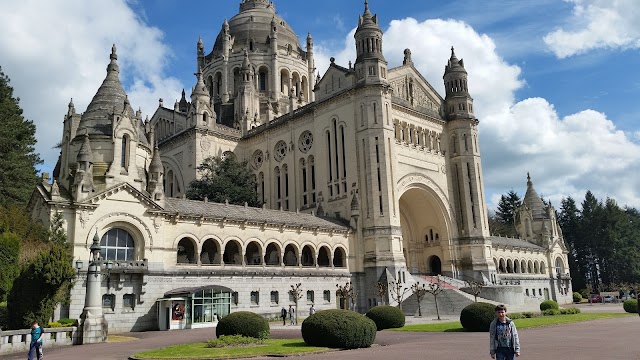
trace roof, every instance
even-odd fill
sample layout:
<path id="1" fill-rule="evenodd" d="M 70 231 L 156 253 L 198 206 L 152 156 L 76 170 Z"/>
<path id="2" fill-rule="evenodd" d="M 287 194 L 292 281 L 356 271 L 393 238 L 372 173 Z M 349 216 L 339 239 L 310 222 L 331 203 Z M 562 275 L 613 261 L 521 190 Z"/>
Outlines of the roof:
<path id="1" fill-rule="evenodd" d="M 301 213 L 244 206 L 192 200 L 177 198 L 165 198 L 165 211 L 172 213 L 177 213 L 183 215 L 201 216 L 253 222 L 275 224 L 281 224 L 291 226 L 301 226 L 309 228 L 317 228 L 331 229 L 341 231 L 346 231 L 351 228 L 341 220 L 333 218 L 316 216 L 311 214 Z"/>
<path id="2" fill-rule="evenodd" d="M 119 67 L 116 61 L 117 57 L 115 45 L 114 44 L 110 58 L 110 62 L 107 68 L 107 74 L 103 82 L 92 99 L 86 110 L 82 115 L 78 128 L 77 134 L 102 135 L 112 136 L 112 121 L 111 116 L 114 114 L 123 114 L 136 122 L 139 144 L 148 145 L 144 130 L 141 121 L 136 119 L 135 113 L 130 104 L 119 77 Z"/>
<path id="3" fill-rule="evenodd" d="M 504 246 L 515 247 L 526 248 L 534 250 L 545 250 L 541 247 L 528 241 L 516 238 L 496 237 L 490 237 L 491 241 L 494 246 Z"/>
<path id="4" fill-rule="evenodd" d="M 224 292 L 228 292 L 230 293 L 234 291 L 227 287 L 219 285 L 206 285 L 208 286 L 190 287 L 183 287 L 172 290 L 165 293 L 163 297 L 169 297 L 179 295 L 188 294 L 192 294 L 204 290 L 218 290 Z"/>
<path id="5" fill-rule="evenodd" d="M 544 219 L 549 217 L 546 211 L 546 206 L 534 188 L 529 174 L 527 174 L 527 190 L 523 200 L 523 203 L 530 209 L 532 213 L 533 219 Z"/>

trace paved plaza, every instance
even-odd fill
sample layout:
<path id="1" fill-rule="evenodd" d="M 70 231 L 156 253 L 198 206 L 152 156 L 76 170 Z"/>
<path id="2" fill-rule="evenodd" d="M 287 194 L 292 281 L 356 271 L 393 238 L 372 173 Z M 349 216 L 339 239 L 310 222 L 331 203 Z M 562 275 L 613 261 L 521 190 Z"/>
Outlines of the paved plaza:
<path id="1" fill-rule="evenodd" d="M 611 359 L 640 360 L 640 346 L 637 341 L 640 330 L 640 317 L 631 316 L 623 318 L 600 320 L 538 328 L 520 330 L 521 341 L 523 349 L 521 359 Z M 489 359 L 487 333 L 411 333 L 384 331 L 378 333 L 375 346 L 365 349 L 320 354 L 311 355 L 295 358 L 306 360 L 361 359 L 365 360 L 410 359 Z M 138 340 L 116 343 L 98 344 L 49 349 L 45 348 L 45 356 L 47 360 L 83 360 L 87 359 L 106 360 L 122 360 L 137 352 L 176 344 L 205 341 L 213 337 L 214 329 L 198 329 L 164 332 L 160 331 L 125 334 L 139 338 Z M 272 325 L 272 337 L 277 338 L 293 338 L 300 337 L 299 327 L 285 327 Z M 4 357 L 8 359 L 24 359 L 26 354 L 21 353 Z"/>

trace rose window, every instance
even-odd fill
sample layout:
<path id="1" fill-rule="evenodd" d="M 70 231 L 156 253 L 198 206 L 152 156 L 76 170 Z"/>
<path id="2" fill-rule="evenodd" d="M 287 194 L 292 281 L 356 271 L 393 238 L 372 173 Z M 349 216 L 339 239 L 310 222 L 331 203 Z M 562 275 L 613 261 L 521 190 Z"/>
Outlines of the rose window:
<path id="1" fill-rule="evenodd" d="M 276 145 L 274 150 L 276 161 L 280 161 L 286 156 L 287 152 L 287 146 L 285 142 L 283 141 L 279 141 Z"/>
<path id="2" fill-rule="evenodd" d="M 310 131 L 307 131 L 303 132 L 299 139 L 299 150 L 305 153 L 307 152 L 311 149 L 313 142 L 313 136 Z"/>

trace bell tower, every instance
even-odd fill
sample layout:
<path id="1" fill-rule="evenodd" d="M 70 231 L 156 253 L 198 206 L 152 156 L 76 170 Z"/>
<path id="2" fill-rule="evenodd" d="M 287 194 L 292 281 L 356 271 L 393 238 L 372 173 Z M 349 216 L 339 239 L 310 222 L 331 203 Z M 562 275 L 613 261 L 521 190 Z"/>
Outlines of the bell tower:
<path id="1" fill-rule="evenodd" d="M 369 10 L 368 1 L 365 1 L 365 8 L 364 12 L 359 18 L 358 26 L 354 36 L 356 44 L 357 56 L 354 66 L 356 73 L 358 83 L 372 84 L 387 83 L 387 62 L 384 57 L 382 44 L 383 40 L 383 33 L 379 26 L 377 15 L 373 15 Z"/>
<path id="2" fill-rule="evenodd" d="M 473 113 L 473 100 L 468 92 L 467 81 L 467 73 L 462 59 L 458 59 L 452 46 L 451 56 L 447 63 L 443 77 L 446 91 L 445 104 L 445 110 L 448 134 L 448 147 L 446 151 L 448 155 L 450 188 L 453 196 L 456 221 L 460 238 L 489 236 L 486 205 L 484 195 L 482 170 L 478 138 L 478 122 Z"/>

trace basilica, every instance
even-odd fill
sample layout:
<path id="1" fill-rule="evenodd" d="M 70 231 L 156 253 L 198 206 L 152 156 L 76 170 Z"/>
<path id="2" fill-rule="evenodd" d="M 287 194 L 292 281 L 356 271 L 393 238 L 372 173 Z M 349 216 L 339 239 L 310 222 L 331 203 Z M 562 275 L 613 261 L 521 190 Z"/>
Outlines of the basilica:
<path id="1" fill-rule="evenodd" d="M 473 279 L 485 282 L 487 299 L 519 305 L 553 298 L 562 304 L 572 301 L 565 243 L 552 206 L 541 201 L 529 176 L 524 202 L 515 219 L 520 238 L 492 237 L 488 222 L 478 131 L 479 120 L 475 118 L 472 89 L 483 84 L 468 84 L 465 63 L 452 48 L 450 58 L 442 59 L 445 94 L 439 94 L 414 67 L 410 48 L 405 50 L 403 64 L 390 68 L 385 58 L 382 27 L 365 0 L 362 14 L 353 14 L 357 58 L 347 64 L 337 64 L 333 58 L 323 75 L 315 67 L 313 38 L 308 34 L 303 45 L 294 31 L 276 12 L 275 4 L 266 0 L 240 0 L 238 14 L 223 22 L 214 44 L 196 43 L 193 68 L 183 70 L 196 73 L 192 89 L 172 105 L 161 100 L 150 120 L 134 109 L 121 83 L 116 44 L 108 57 L 106 76 L 87 108 L 79 114 L 71 101 L 64 119 L 60 156 L 51 179 L 45 174 L 28 204 L 34 220 L 49 224 L 55 216 L 61 216 L 80 271 L 66 315 L 76 319 L 86 315 L 88 298 L 86 265 L 91 250 L 98 251 L 103 273 L 99 283 L 101 311 L 111 332 L 205 327 L 232 311 L 247 310 L 270 316 L 298 301 L 301 316 L 312 303 L 318 310 L 348 306 L 362 313 L 379 302 L 377 282 L 411 284 L 437 274 L 453 283 Z M 262 207 L 190 200 L 185 195 L 190 183 L 201 176 L 197 169 L 204 159 L 214 156 L 249 161 Z M 358 295 L 349 305 L 336 289 L 350 281 Z M 302 284 L 293 296 L 289 290 L 296 284 Z"/>

